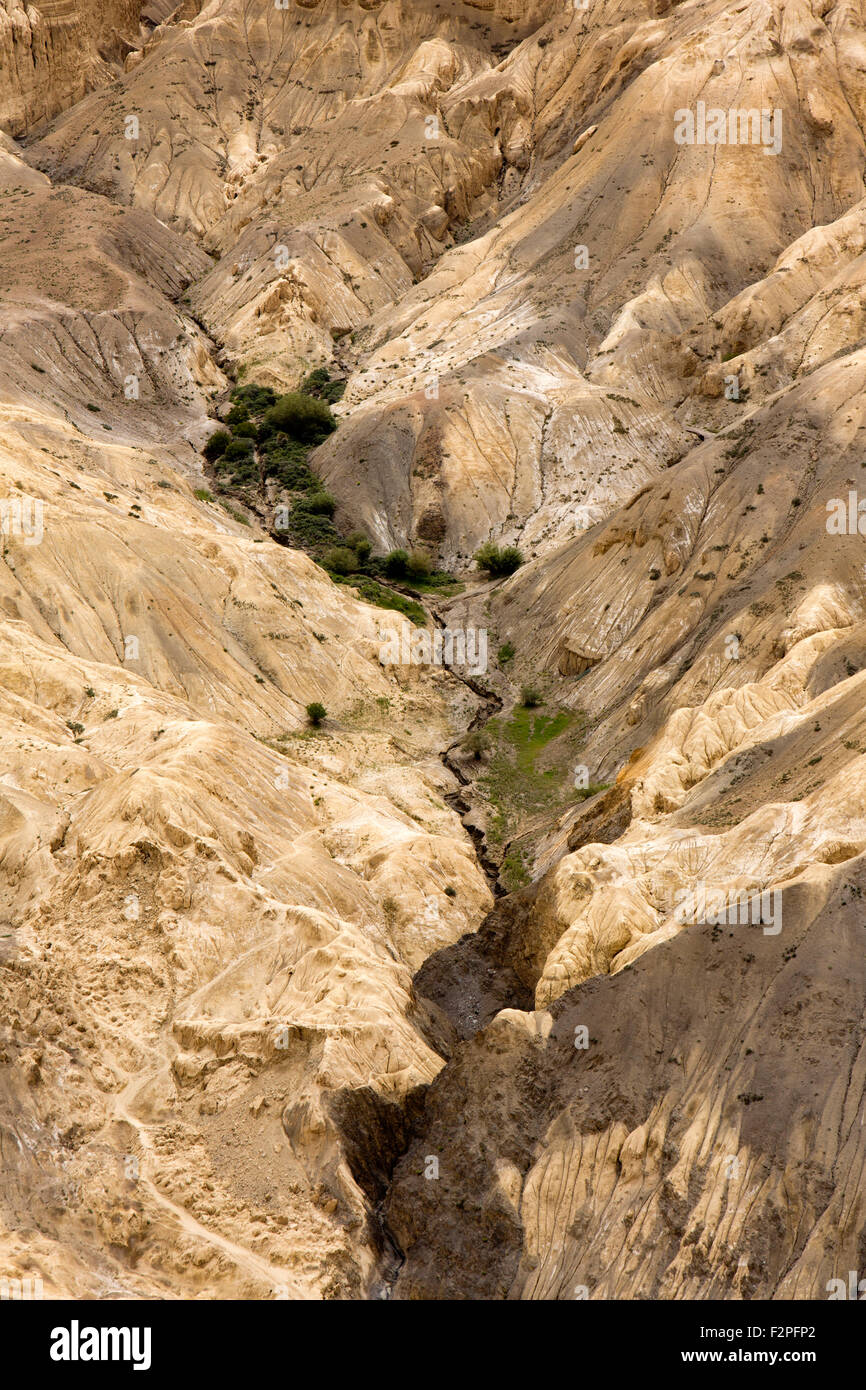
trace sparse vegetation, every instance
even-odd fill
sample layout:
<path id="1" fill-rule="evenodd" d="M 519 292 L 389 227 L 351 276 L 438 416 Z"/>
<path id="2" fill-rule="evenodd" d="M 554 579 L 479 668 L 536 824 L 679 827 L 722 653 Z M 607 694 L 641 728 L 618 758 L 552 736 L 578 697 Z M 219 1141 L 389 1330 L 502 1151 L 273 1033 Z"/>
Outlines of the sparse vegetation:
<path id="1" fill-rule="evenodd" d="M 208 462 L 214 463 L 223 456 L 232 439 L 231 434 L 222 428 L 211 435 L 204 447 L 203 453 Z"/>
<path id="2" fill-rule="evenodd" d="M 492 578 L 504 577 L 512 574 L 523 564 L 523 556 L 516 546 L 508 546 L 501 548 L 491 541 L 484 544 L 476 553 L 475 558 L 476 566 Z"/>
<path id="3" fill-rule="evenodd" d="M 602 791 L 608 790 L 611 785 L 610 783 L 596 783 L 590 782 L 586 788 L 575 788 L 575 797 L 580 801 L 587 800 Z"/>
<path id="4" fill-rule="evenodd" d="M 417 626 L 425 626 L 428 616 L 422 605 L 384 586 L 373 578 L 365 575 L 354 574 L 348 578 L 340 580 L 336 575 L 337 582 L 348 583 L 357 590 L 363 600 L 376 606 L 400 612 Z"/>
<path id="5" fill-rule="evenodd" d="M 482 732 L 492 740 L 476 785 L 491 807 L 487 836 L 491 846 L 502 845 L 505 853 L 500 876 L 509 890 L 519 887 L 529 878 L 525 860 L 532 857 L 530 839 L 541 822 L 549 823 L 551 817 L 573 801 L 573 770 L 586 730 L 586 717 L 580 712 L 558 710 L 551 714 L 518 706 L 506 717 L 498 716 L 488 721 Z"/>
<path id="6" fill-rule="evenodd" d="M 357 553 L 347 546 L 335 547 L 326 552 L 323 558 L 324 567 L 333 574 L 345 576 L 355 572 L 359 563 Z"/>
<path id="7" fill-rule="evenodd" d="M 492 736 L 484 729 L 470 731 L 463 740 L 462 747 L 464 751 L 473 755 L 476 760 L 480 760 L 483 754 L 492 747 Z"/>
<path id="8" fill-rule="evenodd" d="M 354 554 L 356 561 L 362 564 L 368 560 L 372 552 L 372 543 L 363 531 L 354 531 L 347 536 L 345 544 Z"/>
<path id="9" fill-rule="evenodd" d="M 383 571 L 387 578 L 400 579 L 406 578 L 409 561 L 409 553 L 404 549 L 397 549 L 388 553 L 383 560 Z"/>
<path id="10" fill-rule="evenodd" d="M 313 370 L 303 381 L 300 388 L 301 392 L 330 404 L 338 402 L 345 392 L 346 383 L 343 379 L 332 380 L 324 367 L 320 367 Z"/>
<path id="11" fill-rule="evenodd" d="M 261 429 L 263 439 L 282 432 L 301 443 L 313 445 L 320 443 L 338 426 L 327 402 L 299 391 L 283 395 L 263 413 Z"/>
<path id="12" fill-rule="evenodd" d="M 427 622 L 424 607 L 380 582 L 380 578 L 405 581 L 427 589 L 442 591 L 458 588 L 452 576 L 433 569 L 430 558 L 423 550 L 398 550 L 385 557 L 374 557 L 372 540 L 358 528 L 343 536 L 333 520 L 338 503 L 309 466 L 308 453 L 337 428 L 329 404 L 340 398 L 345 382 L 333 381 L 322 366 L 309 373 L 298 391 L 278 397 L 272 388 L 249 382 L 233 389 L 225 426 L 209 438 L 203 453 L 215 471 L 222 506 L 237 520 L 249 525 L 249 519 L 224 497 L 232 493 L 253 509 L 262 505 L 265 483 L 276 483 L 287 503 L 287 521 L 280 523 L 291 543 L 310 552 L 336 582 L 351 583 L 364 601 L 400 612 L 420 626 Z M 215 500 L 208 489 L 197 489 L 195 496 L 204 501 Z"/>

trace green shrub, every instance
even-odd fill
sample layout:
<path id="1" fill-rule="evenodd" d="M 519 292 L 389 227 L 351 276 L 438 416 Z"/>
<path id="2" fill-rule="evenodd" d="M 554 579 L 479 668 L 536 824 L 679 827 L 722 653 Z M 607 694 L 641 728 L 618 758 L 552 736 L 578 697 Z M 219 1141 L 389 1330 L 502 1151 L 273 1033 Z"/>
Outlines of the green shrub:
<path id="1" fill-rule="evenodd" d="M 194 491 L 194 495 L 197 500 L 207 502 L 211 502 L 214 500 L 211 492 L 206 488 L 196 488 Z"/>
<path id="2" fill-rule="evenodd" d="M 285 432 L 279 431 L 274 434 L 268 434 L 262 441 L 262 452 L 268 456 L 280 456 L 284 455 L 306 459 L 307 453 L 307 448 L 296 440 L 292 440 Z"/>
<path id="3" fill-rule="evenodd" d="M 510 575 L 523 565 L 523 556 L 520 550 L 515 546 L 506 546 L 500 552 L 499 562 L 500 564 L 500 572 L 505 575 Z"/>
<path id="4" fill-rule="evenodd" d="M 467 734 L 462 743 L 463 750 L 474 755 L 475 759 L 479 760 L 484 752 L 492 746 L 492 740 L 490 734 L 483 730 L 474 730 Z"/>
<path id="5" fill-rule="evenodd" d="M 354 551 L 360 563 L 364 563 L 369 557 L 372 551 L 372 544 L 364 532 L 360 531 L 353 531 L 346 539 L 346 545 Z"/>
<path id="6" fill-rule="evenodd" d="M 232 438 L 223 452 L 222 458 L 227 462 L 233 462 L 253 458 L 254 451 L 252 442 L 246 438 Z"/>
<path id="7" fill-rule="evenodd" d="M 323 563 L 325 568 L 337 574 L 346 575 L 354 573 L 358 567 L 358 554 L 347 546 L 343 547 L 336 547 L 326 552 L 323 558 Z"/>
<path id="8" fill-rule="evenodd" d="M 406 577 L 410 560 L 408 552 L 404 549 L 395 549 L 385 556 L 382 565 L 385 575 L 390 578 L 399 579 Z"/>
<path id="9" fill-rule="evenodd" d="M 265 443 L 261 450 L 263 460 L 264 476 L 275 478 L 286 488 L 293 491 L 321 491 L 321 484 L 307 464 L 307 448 L 296 441 L 290 440 L 286 434 L 281 432 Z"/>
<path id="10" fill-rule="evenodd" d="M 537 687 L 530 685 L 524 685 L 521 690 L 521 704 L 526 708 L 535 708 L 539 706 L 543 703 L 543 696 Z"/>
<path id="11" fill-rule="evenodd" d="M 232 482 L 233 486 L 252 486 L 257 484 L 259 480 L 258 470 L 253 459 L 248 458 L 231 466 Z"/>
<path id="12" fill-rule="evenodd" d="M 294 540 L 312 547 L 325 546 L 336 546 L 340 540 L 339 534 L 329 517 L 311 512 L 305 506 L 306 498 L 300 498 L 293 506 L 289 519 L 289 527 Z"/>
<path id="13" fill-rule="evenodd" d="M 345 391 L 347 382 L 343 379 L 332 380 L 326 368 L 320 367 L 315 369 L 305 377 L 300 386 L 300 392 L 331 404 L 341 399 Z"/>
<path id="14" fill-rule="evenodd" d="M 329 493 L 323 490 L 310 493 L 296 502 L 295 509 L 312 515 L 332 517 L 337 505 L 336 499 Z"/>
<path id="15" fill-rule="evenodd" d="M 427 554 L 419 549 L 413 549 L 408 558 L 406 568 L 406 576 L 411 580 L 422 580 L 429 576 L 431 567 L 430 560 Z"/>
<path id="16" fill-rule="evenodd" d="M 476 564 L 479 569 L 485 571 L 493 578 L 503 577 L 513 573 L 523 564 L 523 556 L 517 547 L 511 546 L 501 548 L 490 540 L 484 544 L 475 555 Z"/>
<path id="17" fill-rule="evenodd" d="M 308 444 L 318 444 L 336 428 L 336 422 L 327 403 L 300 392 L 283 395 L 264 414 L 262 422 L 264 436 L 281 430 L 292 438 Z"/>
<path id="18" fill-rule="evenodd" d="M 226 449 L 231 442 L 231 435 L 228 431 L 220 429 L 211 435 L 204 447 L 203 453 L 208 462 L 213 463 L 224 454 Z"/>
<path id="19" fill-rule="evenodd" d="M 327 716 L 326 708 L 319 702 L 311 702 L 306 707 L 306 711 L 308 719 L 311 725 L 318 727 Z"/>
<path id="20" fill-rule="evenodd" d="M 380 584 L 372 577 L 354 575 L 347 581 L 356 589 L 363 600 L 376 606 L 397 611 L 405 616 L 416 626 L 424 627 L 428 616 L 422 605 Z"/>
<path id="21" fill-rule="evenodd" d="M 231 393 L 231 398 L 235 406 L 242 407 L 252 416 L 258 416 L 275 404 L 277 399 L 276 392 L 269 386 L 251 384 L 237 388 Z"/>
<path id="22" fill-rule="evenodd" d="M 322 389 L 328 385 L 331 379 L 329 373 L 326 368 L 320 366 L 309 373 L 302 381 L 299 390 L 303 393 L 316 397 L 320 396 Z"/>
<path id="23" fill-rule="evenodd" d="M 316 492 L 319 487 L 319 481 L 303 460 L 279 459 L 275 461 L 270 458 L 266 461 L 265 474 L 275 478 L 289 491 L 297 491 Z"/>
<path id="24" fill-rule="evenodd" d="M 505 664 L 513 659 L 516 653 L 516 650 L 513 643 L 508 641 L 499 647 L 497 654 L 497 661 L 500 666 Z"/>

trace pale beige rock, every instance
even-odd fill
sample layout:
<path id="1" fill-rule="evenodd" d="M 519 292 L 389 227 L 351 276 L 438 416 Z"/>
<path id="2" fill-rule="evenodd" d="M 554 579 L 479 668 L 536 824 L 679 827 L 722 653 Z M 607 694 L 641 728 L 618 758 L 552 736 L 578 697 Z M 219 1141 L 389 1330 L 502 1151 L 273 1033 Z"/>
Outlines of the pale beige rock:
<path id="1" fill-rule="evenodd" d="M 50 1294 L 82 1297 L 330 1297 L 591 1298 L 816 1298 L 862 1251 L 863 717 L 866 623 L 862 535 L 828 530 L 829 511 L 863 489 L 864 82 L 858 13 L 821 4 L 588 7 L 484 0 L 469 5 L 308 0 L 285 11 L 227 1 L 104 6 L 0 3 L 0 124 L 27 147 L 0 136 L 0 499 L 9 504 L 0 575 L 0 956 L 3 1146 L 0 1276 L 41 1275 Z M 484 540 L 520 544 L 528 563 L 504 584 L 471 583 L 441 611 L 515 645 L 513 664 L 485 675 L 506 706 L 526 680 L 586 719 L 579 756 L 598 792 L 531 827 L 532 883 L 495 909 L 439 755 L 463 733 L 479 701 L 448 675 L 390 669 L 378 653 L 398 621 L 205 497 L 200 448 L 231 376 L 291 386 L 320 362 L 347 381 L 338 430 L 313 459 L 350 526 L 364 526 L 380 550 L 416 542 L 459 570 Z M 779 107 L 782 149 L 677 145 L 673 113 L 700 100 L 725 108 Z M 780 924 L 691 920 L 778 893 Z M 477 769 L 468 824 L 489 829 Z M 309 700 L 328 706 L 323 732 L 303 727 Z"/>

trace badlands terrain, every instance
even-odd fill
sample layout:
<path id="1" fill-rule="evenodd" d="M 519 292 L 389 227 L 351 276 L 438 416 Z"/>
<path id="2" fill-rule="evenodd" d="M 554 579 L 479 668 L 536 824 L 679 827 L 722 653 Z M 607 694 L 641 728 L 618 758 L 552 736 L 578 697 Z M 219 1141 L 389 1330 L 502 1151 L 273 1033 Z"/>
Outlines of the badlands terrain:
<path id="1" fill-rule="evenodd" d="M 856 0 L 144 0 L 0 0 L 0 1280 L 41 1279 L 46 1297 L 196 1299 L 808 1299 L 866 1266 L 866 711 L 866 559 L 857 506 L 866 493 L 866 3 Z M 262 441 L 239 401 L 252 389 L 328 391 L 337 428 L 273 476 L 260 449 L 243 478 L 207 443 L 225 424 Z M 487 637 L 485 669 L 391 660 L 384 654 L 439 626 Z M 684 113 L 722 111 L 748 140 L 681 139 Z M 392 551 L 423 552 L 433 577 L 393 581 L 378 562 Z M 493 579 L 473 561 L 484 543 L 520 549 L 516 572 Z M 345 542 L 363 532 L 373 560 L 354 571 Z"/>

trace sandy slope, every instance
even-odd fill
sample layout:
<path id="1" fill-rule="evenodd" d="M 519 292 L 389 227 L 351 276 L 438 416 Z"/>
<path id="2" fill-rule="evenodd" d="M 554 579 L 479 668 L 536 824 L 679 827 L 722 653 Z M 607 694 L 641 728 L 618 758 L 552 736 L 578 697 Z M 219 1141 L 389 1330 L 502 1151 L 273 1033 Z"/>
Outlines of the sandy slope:
<path id="1" fill-rule="evenodd" d="M 98 46 L 88 6 L 0 7 L 0 125 L 27 145 L 0 136 L 0 496 L 42 502 L 42 535 L 6 534 L 0 582 L 0 986 L 3 990 L 0 1273 L 39 1272 L 53 1293 L 169 1296 L 356 1297 L 393 1283 L 397 1297 L 813 1297 L 863 1261 L 864 556 L 862 535 L 828 532 L 828 506 L 863 489 L 864 72 L 862 3 L 547 3 L 308 0 L 283 11 L 234 0 L 118 8 L 110 45 Z M 487 914 L 492 902 L 439 757 L 479 706 L 464 686 L 435 672 L 397 676 L 377 658 L 395 616 L 360 603 L 313 564 L 203 498 L 199 448 L 231 373 L 288 385 L 320 361 L 348 375 L 340 428 L 314 459 L 351 525 L 364 525 L 380 548 L 419 541 L 456 568 L 488 537 L 520 543 L 528 563 L 504 584 L 469 587 L 446 611 L 516 646 L 505 694 L 529 679 L 588 722 L 581 758 L 601 792 L 541 826 L 531 885 Z M 698 103 L 780 111 L 782 148 L 678 146 L 673 112 Z M 779 932 L 748 922 L 688 923 L 676 909 L 707 893 L 780 895 Z M 322 735 L 303 732 L 303 708 L 318 698 L 333 716 Z"/>

